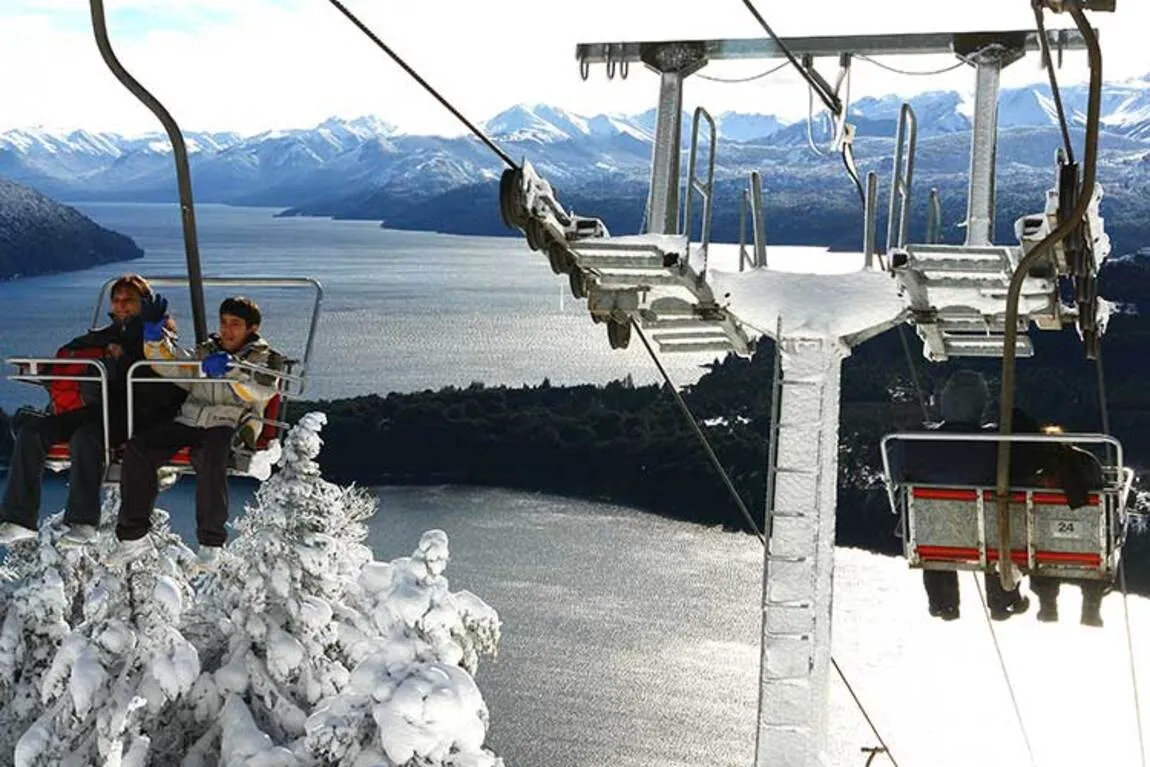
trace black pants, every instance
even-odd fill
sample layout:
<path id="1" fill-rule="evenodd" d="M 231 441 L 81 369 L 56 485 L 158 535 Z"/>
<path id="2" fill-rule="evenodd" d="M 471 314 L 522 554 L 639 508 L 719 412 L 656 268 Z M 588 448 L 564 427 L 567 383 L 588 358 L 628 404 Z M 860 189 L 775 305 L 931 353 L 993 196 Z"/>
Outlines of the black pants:
<path id="1" fill-rule="evenodd" d="M 125 445 L 121 474 L 121 504 L 117 527 L 117 538 L 126 541 L 142 538 L 150 532 L 151 514 L 158 491 L 157 469 L 182 447 L 191 446 L 191 460 L 196 472 L 196 518 L 197 540 L 201 545 L 222 546 L 226 541 L 225 525 L 228 517 L 228 496 L 227 469 L 234 428 L 225 426 L 202 429 L 172 421 L 155 426 L 135 436 Z"/>
<path id="2" fill-rule="evenodd" d="M 1112 588 L 1112 583 L 1105 581 L 1081 579 L 1064 579 L 1047 576 L 1030 576 L 1030 590 L 1039 597 L 1042 606 L 1055 606 L 1061 583 L 1078 584 L 1082 590 L 1083 607 L 1084 611 L 1091 609 L 1096 612 L 1103 598 Z"/>
<path id="3" fill-rule="evenodd" d="M 931 614 L 956 610 L 959 606 L 959 594 L 958 573 L 953 571 L 935 570 L 923 570 L 924 587 L 927 593 Z M 991 612 L 1001 612 L 1008 609 L 1021 599 L 1019 588 L 1009 591 L 1004 590 L 996 573 L 984 573 L 987 604 Z"/>
<path id="4" fill-rule="evenodd" d="M 74 410 L 30 420 L 18 429 L 10 464 L 7 483 L 0 508 L 0 521 L 11 522 L 32 530 L 37 529 L 41 502 L 42 475 L 49 447 L 57 442 L 68 441 L 71 451 L 68 494 L 64 520 L 69 525 L 83 524 L 98 525 L 100 517 L 100 490 L 105 464 L 102 413 L 100 406 L 92 405 Z"/>

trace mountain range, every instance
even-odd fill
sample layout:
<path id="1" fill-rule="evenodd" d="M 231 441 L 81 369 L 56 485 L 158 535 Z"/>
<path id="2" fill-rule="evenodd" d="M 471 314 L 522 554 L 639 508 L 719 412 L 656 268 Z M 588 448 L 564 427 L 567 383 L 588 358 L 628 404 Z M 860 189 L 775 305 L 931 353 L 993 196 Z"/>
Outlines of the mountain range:
<path id="1" fill-rule="evenodd" d="M 352 119 L 331 118 L 313 128 L 270 131 L 250 136 L 227 132 L 187 133 L 196 201 L 281 207 L 285 213 L 375 219 L 388 226 L 483 234 L 504 233 L 493 199 L 502 163 L 473 136 L 450 137 L 406 134 L 377 116 Z M 512 157 L 530 159 L 563 194 L 563 202 L 581 212 L 601 216 L 621 231 L 634 231 L 641 224 L 656 112 L 583 116 L 551 105 L 515 105 L 485 122 L 482 129 Z M 168 138 L 160 133 L 134 137 L 80 130 L 65 134 L 31 129 L 0 132 L 0 175 L 58 198 L 77 201 L 171 201 L 177 198 Z M 814 202 L 831 211 L 852 210 L 851 239 L 857 229 L 857 198 L 836 156 L 823 156 L 810 150 L 808 132 L 825 144 L 825 120 L 791 122 L 770 114 L 728 112 L 715 116 L 719 138 L 716 159 L 717 198 L 735 205 L 751 169 L 764 173 L 768 211 L 805 210 Z M 1053 177 L 1054 150 L 1061 142 L 1049 87 L 1034 85 L 1000 92 L 999 188 L 1008 200 L 1014 187 L 1027 187 L 1033 199 L 1029 207 L 1041 206 L 1041 191 Z M 919 125 L 916 181 L 940 188 L 951 224 L 962 218 L 971 119 L 968 101 L 956 91 L 930 91 L 909 98 Z M 1102 108 L 1102 176 L 1112 188 L 1135 191 L 1150 184 L 1150 77 L 1106 85 Z M 850 106 L 850 121 L 857 127 L 856 155 L 861 172 L 876 170 L 883 182 L 890 173 L 893 142 L 902 96 L 860 98 Z M 1063 87 L 1063 100 L 1080 142 L 1087 97 L 1085 85 Z M 737 210 L 716 213 L 716 226 L 729 236 Z M 684 114 L 683 145 L 691 143 L 691 115 Z M 1130 197 L 1120 213 L 1125 214 L 1146 205 Z M 790 237 L 788 223 L 778 233 Z"/>

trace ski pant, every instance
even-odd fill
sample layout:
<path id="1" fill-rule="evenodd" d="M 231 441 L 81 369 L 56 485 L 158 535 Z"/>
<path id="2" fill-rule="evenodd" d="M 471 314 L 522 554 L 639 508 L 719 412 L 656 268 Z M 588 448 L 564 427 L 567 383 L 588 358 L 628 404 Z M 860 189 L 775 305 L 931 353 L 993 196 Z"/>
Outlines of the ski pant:
<path id="1" fill-rule="evenodd" d="M 0 503 L 0 521 L 10 522 L 32 530 L 37 529 L 41 502 L 42 476 L 48 450 L 54 443 L 68 441 L 71 450 L 68 494 L 64 520 L 69 525 L 83 524 L 98 525 L 100 516 L 100 489 L 105 467 L 102 410 L 97 404 L 78 409 L 32 419 L 24 423 L 17 432 L 3 499 Z"/>
<path id="2" fill-rule="evenodd" d="M 929 607 L 932 614 L 955 610 L 959 607 L 959 594 L 958 573 L 954 571 L 936 570 L 923 570 L 924 587 L 928 597 Z M 987 603 L 992 613 L 999 613 L 1007 610 L 1022 598 L 1018 587 L 1010 591 L 1003 590 L 997 573 L 984 573 Z"/>
<path id="3" fill-rule="evenodd" d="M 1079 584 L 1082 594 L 1083 614 L 1090 612 L 1097 613 L 1103 597 L 1112 589 L 1112 583 L 1107 581 L 1080 579 L 1065 579 L 1047 576 L 1030 576 L 1030 590 L 1038 596 L 1042 607 L 1055 607 L 1062 582 Z"/>
<path id="4" fill-rule="evenodd" d="M 151 515 L 158 490 L 157 469 L 165 463 L 182 447 L 191 447 L 191 460 L 196 472 L 196 526 L 197 540 L 201 545 L 222 546 L 226 541 L 225 525 L 228 517 L 228 495 L 227 470 L 234 428 L 228 426 L 199 428 L 172 421 L 152 427 L 136 436 L 125 445 L 121 475 L 121 504 L 116 533 L 120 541 L 136 540 L 148 534 L 151 527 Z"/>

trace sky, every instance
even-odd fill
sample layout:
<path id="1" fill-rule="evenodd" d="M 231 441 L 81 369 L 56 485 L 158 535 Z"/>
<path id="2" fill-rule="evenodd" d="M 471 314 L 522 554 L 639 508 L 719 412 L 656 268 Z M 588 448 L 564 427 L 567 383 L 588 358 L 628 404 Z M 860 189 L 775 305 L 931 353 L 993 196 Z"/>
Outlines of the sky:
<path id="1" fill-rule="evenodd" d="M 105 5 L 112 45 L 125 66 L 164 103 L 184 130 L 233 130 L 247 135 L 274 128 L 312 127 L 330 116 L 378 115 L 406 132 L 458 135 L 464 128 L 326 0 L 106 0 Z M 705 5 L 679 0 L 581 0 L 577 6 L 536 0 L 420 0 L 347 0 L 345 4 L 473 121 L 480 122 L 517 103 L 548 103 L 583 114 L 641 112 L 655 105 L 658 80 L 650 71 L 634 66 L 627 80 L 607 80 L 603 65 L 593 67 L 588 82 L 579 79 L 575 43 L 721 37 L 754 38 L 765 36 L 741 0 L 713 0 Z M 159 122 L 116 81 L 97 54 L 87 4 L 81 0 L 3 0 L 0 13 L 0 130 L 17 127 L 82 128 L 131 134 L 159 130 Z M 781 36 L 797 36 L 1032 28 L 1030 0 L 968 0 L 962 3 L 923 3 L 919 0 L 883 0 L 880 15 L 875 3 L 835 0 L 784 3 L 758 0 L 757 7 Z M 713 113 L 733 111 L 772 113 L 796 120 L 806 115 L 808 91 L 794 72 L 785 70 L 762 80 L 741 85 L 688 80 L 685 96 L 688 109 L 701 102 Z M 1150 24 L 1150 2 L 1119 0 L 1116 14 L 1092 14 L 1103 41 L 1107 80 L 1141 77 L 1150 71 L 1138 39 Z M 971 90 L 974 76 L 967 68 L 933 78 L 892 75 L 865 61 L 857 61 L 851 97 L 941 89 Z M 774 62 L 721 62 L 709 65 L 702 74 L 735 78 L 762 72 Z M 1003 85 L 1018 85 L 1043 79 L 1036 55 L 1007 69 Z M 891 66 L 935 70 L 954 61 L 948 56 L 887 59 Z M 1068 55 L 1062 78 L 1069 83 L 1086 79 L 1085 54 Z M 1047 15 L 1048 27 L 1073 26 L 1068 14 Z M 821 60 L 828 79 L 834 78 L 834 60 Z"/>

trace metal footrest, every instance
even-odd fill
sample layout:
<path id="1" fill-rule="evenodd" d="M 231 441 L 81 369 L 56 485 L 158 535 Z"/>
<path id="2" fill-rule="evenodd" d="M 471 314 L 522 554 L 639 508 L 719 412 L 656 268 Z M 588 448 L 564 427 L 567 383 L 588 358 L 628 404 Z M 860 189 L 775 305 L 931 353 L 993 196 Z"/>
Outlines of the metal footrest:
<path id="1" fill-rule="evenodd" d="M 984 336 L 972 335 L 968 336 L 960 335 L 948 335 L 944 334 L 943 339 L 947 357 L 985 357 L 1000 358 L 1003 352 L 1004 336 L 996 335 Z M 1033 356 L 1034 351 L 1031 339 L 1025 335 L 1019 335 L 1016 340 L 1016 356 L 1021 357 L 1028 357 Z"/>

